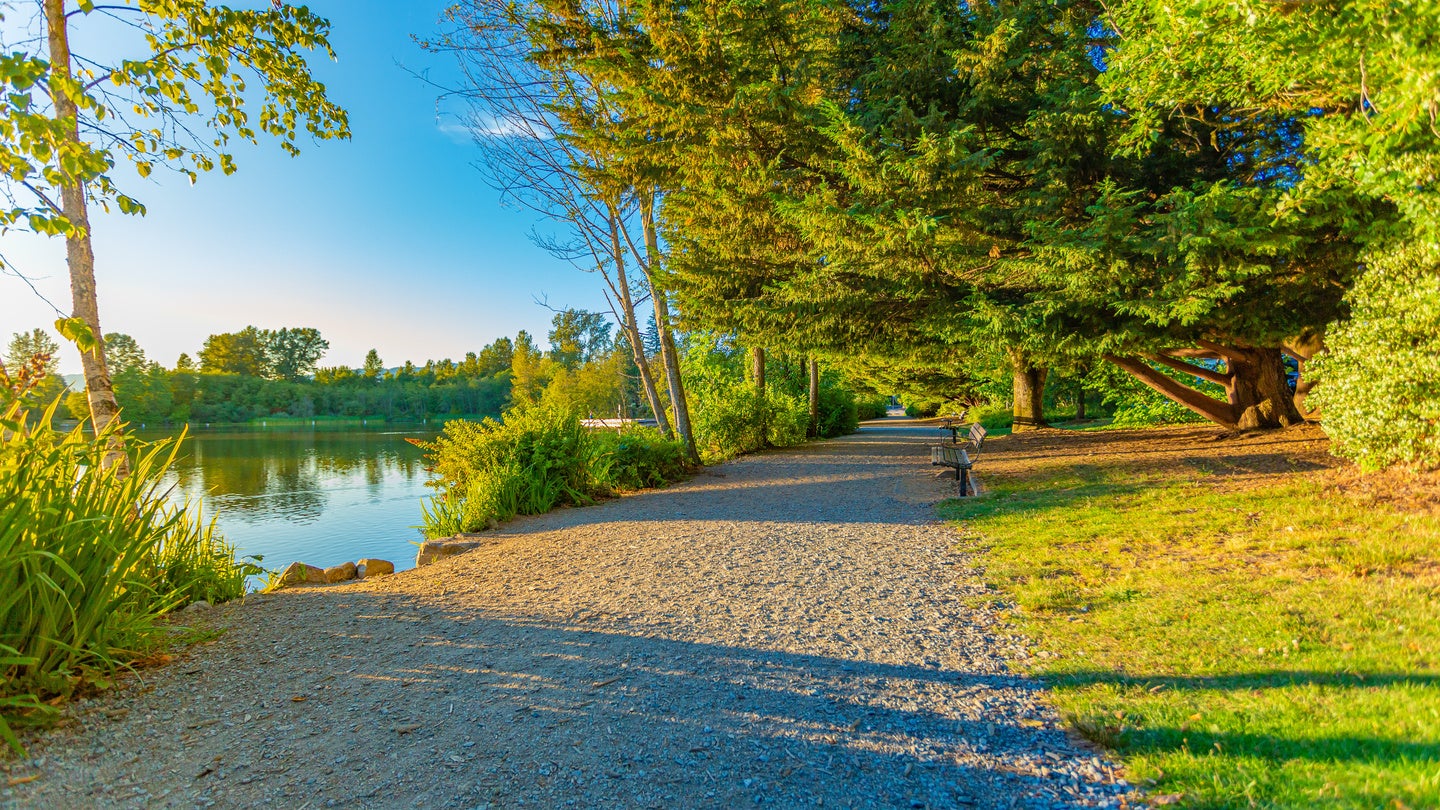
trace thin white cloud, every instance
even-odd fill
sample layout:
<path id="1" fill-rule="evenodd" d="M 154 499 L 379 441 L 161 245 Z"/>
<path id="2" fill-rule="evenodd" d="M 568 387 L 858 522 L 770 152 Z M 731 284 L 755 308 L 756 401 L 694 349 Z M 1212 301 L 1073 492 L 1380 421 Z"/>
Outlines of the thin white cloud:
<path id="1" fill-rule="evenodd" d="M 452 141 L 459 144 L 468 144 L 472 142 L 474 137 L 469 127 L 461 122 L 441 120 L 437 124 L 437 130 L 443 135 Z"/>
<path id="2" fill-rule="evenodd" d="M 533 128 L 527 125 L 524 121 L 504 116 L 483 115 L 478 113 L 470 116 L 469 132 L 475 137 L 500 138 L 528 136 L 533 135 Z"/>

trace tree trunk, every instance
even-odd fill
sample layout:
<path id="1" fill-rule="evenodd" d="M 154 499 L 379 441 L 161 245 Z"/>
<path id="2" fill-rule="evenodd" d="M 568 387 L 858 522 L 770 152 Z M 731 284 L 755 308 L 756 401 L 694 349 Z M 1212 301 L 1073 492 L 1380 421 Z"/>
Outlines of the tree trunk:
<path id="1" fill-rule="evenodd" d="M 693 464 L 700 461 L 688 411 L 688 403 L 679 366 L 678 353 L 674 340 L 668 301 L 659 272 L 660 253 L 653 209 L 653 192 L 640 194 L 642 226 L 646 245 L 646 274 L 650 285 L 662 357 L 675 418 L 675 428 L 685 445 L 687 454 Z"/>
<path id="2" fill-rule="evenodd" d="M 625 268 L 624 254 L 619 233 L 619 215 L 613 205 L 608 207 L 611 243 L 616 269 L 616 293 L 621 310 L 622 326 L 631 345 L 632 355 L 640 376 L 643 390 L 659 429 L 666 438 L 672 437 L 672 430 L 648 363 Z"/>
<path id="3" fill-rule="evenodd" d="M 1077 384 L 1076 401 L 1076 421 L 1082 421 L 1086 419 L 1086 389 L 1081 385 Z"/>
<path id="4" fill-rule="evenodd" d="M 819 427 L 819 400 L 820 382 L 818 361 L 812 357 L 808 363 L 809 389 L 809 406 L 810 434 L 812 438 L 819 438 L 820 434 Z"/>
<path id="5" fill-rule="evenodd" d="M 1233 430 L 1270 429 L 1288 426 L 1303 421 L 1285 382 L 1285 372 L 1279 347 L 1255 347 L 1229 346 L 1202 340 L 1202 354 L 1223 360 L 1228 368 L 1223 372 L 1184 362 L 1180 356 L 1196 356 L 1196 352 L 1173 352 L 1146 356 L 1150 361 L 1222 386 L 1226 393 L 1226 401 L 1221 401 L 1170 377 L 1136 358 L 1106 355 L 1105 359 L 1125 370 L 1156 391 L 1207 419 Z"/>
<path id="6" fill-rule="evenodd" d="M 1043 415 L 1043 399 L 1044 385 L 1048 372 L 1047 368 L 1034 366 L 1021 352 L 1012 351 L 1013 379 L 1013 417 L 1012 432 L 1022 432 L 1040 427 L 1048 427 Z"/>
<path id="7" fill-rule="evenodd" d="M 1305 420 L 1319 422 L 1323 416 L 1319 407 L 1308 405 L 1308 398 L 1315 385 L 1315 381 L 1311 379 L 1306 379 L 1305 374 L 1307 361 L 1299 359 L 1299 376 L 1292 397 L 1292 402 L 1296 410 Z"/>
<path id="8" fill-rule="evenodd" d="M 676 429 L 686 447 L 687 454 L 693 463 L 700 463 L 688 411 L 688 404 L 678 362 L 678 353 L 674 339 L 668 307 L 668 300 L 663 290 L 655 287 L 652 279 L 651 293 L 656 315 L 657 328 L 660 339 L 662 360 L 666 373 L 672 406 L 674 412 Z"/>
<path id="9" fill-rule="evenodd" d="M 759 447 L 769 447 L 768 432 L 769 425 L 768 414 L 768 403 L 766 397 L 766 355 L 763 347 L 752 347 L 751 352 L 751 379 L 756 397 L 758 430 L 759 434 Z"/>
<path id="10" fill-rule="evenodd" d="M 1281 350 L 1273 347 L 1272 348 L 1233 349 L 1227 359 L 1232 379 L 1228 392 L 1228 401 L 1234 409 L 1236 430 L 1270 429 L 1298 424 L 1304 420 L 1295 406 L 1294 397 L 1287 385 Z"/>
<path id="11" fill-rule="evenodd" d="M 102 328 L 99 321 L 92 241 L 85 189 L 82 182 L 70 176 L 61 176 L 62 212 L 73 228 L 66 240 L 67 262 L 71 284 L 73 316 L 82 319 L 94 335 L 96 344 L 92 351 L 81 351 L 81 360 L 93 426 L 98 431 L 118 419 L 119 407 L 115 397 L 104 353 Z M 74 81 L 68 39 L 68 21 L 63 0 L 44 0 L 52 72 L 66 80 L 64 84 Z M 55 119 L 63 127 L 66 140 L 80 144 L 77 104 L 58 81 L 49 84 L 55 107 Z M 128 462 L 118 442 L 107 457 L 107 463 L 120 465 L 122 474 L 128 470 Z"/>
<path id="12" fill-rule="evenodd" d="M 764 398 L 766 386 L 766 361 L 765 350 L 760 347 L 754 347 L 751 351 L 752 366 L 751 371 L 752 381 L 758 397 Z"/>

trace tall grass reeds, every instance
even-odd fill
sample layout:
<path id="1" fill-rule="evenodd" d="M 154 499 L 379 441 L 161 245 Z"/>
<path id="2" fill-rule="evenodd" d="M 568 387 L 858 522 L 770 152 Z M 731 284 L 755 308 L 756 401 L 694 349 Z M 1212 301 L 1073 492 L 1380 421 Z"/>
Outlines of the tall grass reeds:
<path id="1" fill-rule="evenodd" d="M 180 449 L 179 438 L 141 444 L 112 424 L 90 435 L 83 423 L 65 432 L 52 428 L 56 405 L 30 416 L 15 401 L 0 413 L 0 738 L 20 752 L 14 725 L 43 723 L 57 715 L 52 703 L 88 686 L 102 685 L 120 669 L 162 647 L 166 635 L 155 619 L 194 600 L 221 601 L 242 596 L 246 577 L 259 569 L 234 559 L 233 550 L 199 514 L 168 499 L 164 480 Z M 129 455 L 129 470 L 105 462 L 118 445 Z"/>
<path id="2" fill-rule="evenodd" d="M 422 509 L 422 532 L 432 538 L 491 528 L 518 515 L 542 514 L 560 505 L 586 505 L 615 492 L 662 485 L 678 479 L 687 472 L 683 447 L 652 429 L 635 427 L 616 432 L 591 430 L 583 427 L 577 411 L 553 404 L 536 404 L 511 410 L 502 422 L 490 418 L 481 422 L 447 421 L 442 434 L 433 441 L 415 443 L 426 451 L 437 494 Z"/>

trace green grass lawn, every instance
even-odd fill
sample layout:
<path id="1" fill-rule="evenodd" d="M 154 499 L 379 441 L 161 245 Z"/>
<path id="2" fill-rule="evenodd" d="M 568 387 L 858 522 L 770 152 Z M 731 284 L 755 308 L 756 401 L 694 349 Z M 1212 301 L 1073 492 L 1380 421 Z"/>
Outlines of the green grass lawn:
<path id="1" fill-rule="evenodd" d="M 1317 480 L 1287 474 L 1241 487 L 1195 467 L 1108 474 L 1102 465 L 1064 464 L 986 478 L 988 496 L 942 504 L 942 515 L 959 525 L 967 548 L 980 551 L 996 596 L 1015 606 L 1013 622 L 1035 644 L 1029 667 L 1054 685 L 1054 705 L 1079 733 L 1118 752 L 1133 779 L 1155 795 L 1179 795 L 1184 808 L 1273 807 L 1440 808 L 1440 518 L 1401 513 L 1322 490 Z"/>

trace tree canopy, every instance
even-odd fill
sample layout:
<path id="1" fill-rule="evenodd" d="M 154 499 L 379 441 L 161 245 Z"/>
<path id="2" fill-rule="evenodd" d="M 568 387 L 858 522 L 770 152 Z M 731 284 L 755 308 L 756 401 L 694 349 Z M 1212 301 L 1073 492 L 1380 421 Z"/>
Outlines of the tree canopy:
<path id="1" fill-rule="evenodd" d="M 1422 81 L 1435 14 L 1377 4 L 1292 7 L 1241 4 L 1010 0 L 987 4 L 797 0 L 609 3 L 602 0 L 537 0 L 509 8 L 528 45 L 513 49 L 544 76 L 583 75 L 590 81 L 566 85 L 560 137 L 603 147 L 607 160 L 582 167 L 594 187 L 653 187 L 668 286 L 676 293 L 685 325 L 736 333 L 742 342 L 826 355 L 890 384 L 967 391 L 1002 367 L 1014 374 L 1016 420 L 1043 421 L 1036 401 L 1049 367 L 1084 370 L 1107 361 L 1202 417 L 1232 428 L 1279 427 L 1303 420 L 1307 378 L 1293 395 L 1286 383 L 1286 354 L 1303 363 L 1322 349 L 1327 328 L 1346 319 L 1367 249 L 1434 227 L 1435 89 Z M 1367 45 L 1374 30 L 1390 32 L 1383 44 Z"/>

